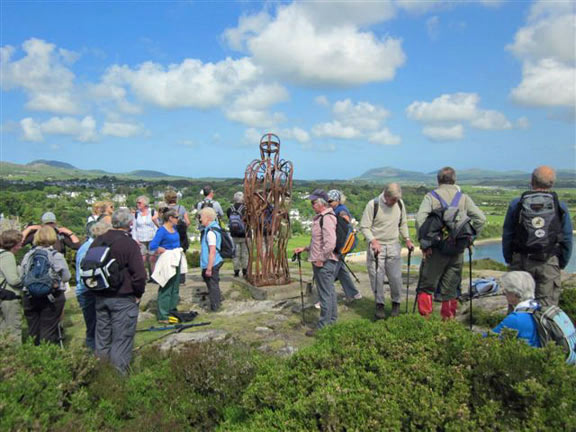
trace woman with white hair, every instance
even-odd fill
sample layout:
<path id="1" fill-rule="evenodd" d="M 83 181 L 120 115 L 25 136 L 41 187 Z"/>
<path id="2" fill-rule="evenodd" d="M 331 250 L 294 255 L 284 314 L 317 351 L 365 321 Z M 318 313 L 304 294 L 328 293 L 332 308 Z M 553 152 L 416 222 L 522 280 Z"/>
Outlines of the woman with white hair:
<path id="1" fill-rule="evenodd" d="M 535 282 L 532 276 L 528 272 L 520 271 L 513 271 L 504 274 L 501 279 L 501 285 L 509 305 L 513 310 L 499 325 L 492 330 L 499 335 L 504 328 L 515 330 L 518 332 L 518 338 L 525 340 L 530 346 L 537 347 L 541 346 L 538 335 L 536 323 L 531 312 L 541 306 L 534 300 L 535 290 Z"/>
<path id="2" fill-rule="evenodd" d="M 234 273 L 234 277 L 238 277 L 241 269 L 243 276 L 247 276 L 248 256 L 248 250 L 246 242 L 246 221 L 245 216 L 244 193 L 239 191 L 234 194 L 233 199 L 234 203 L 227 211 L 227 215 L 229 222 L 229 230 L 236 248 L 236 253 L 233 259 Z"/>

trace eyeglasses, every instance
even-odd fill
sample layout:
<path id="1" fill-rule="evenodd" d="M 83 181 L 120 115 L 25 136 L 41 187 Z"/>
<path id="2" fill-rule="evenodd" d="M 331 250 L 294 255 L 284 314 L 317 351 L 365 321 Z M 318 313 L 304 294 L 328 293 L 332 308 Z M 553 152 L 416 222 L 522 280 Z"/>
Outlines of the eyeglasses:
<path id="1" fill-rule="evenodd" d="M 333 200 L 329 200 L 328 203 L 332 203 L 336 201 Z"/>

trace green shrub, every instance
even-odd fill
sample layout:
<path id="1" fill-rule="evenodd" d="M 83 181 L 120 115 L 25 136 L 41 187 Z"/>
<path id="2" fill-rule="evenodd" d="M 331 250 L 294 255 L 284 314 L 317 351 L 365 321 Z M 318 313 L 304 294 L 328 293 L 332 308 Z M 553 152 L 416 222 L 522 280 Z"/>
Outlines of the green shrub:
<path id="1" fill-rule="evenodd" d="M 483 337 L 469 332 L 457 322 L 444 323 L 434 319 L 427 321 L 417 316 L 402 316 L 396 319 L 376 323 L 358 321 L 341 324 L 321 332 L 319 342 L 284 362 L 270 365 L 256 377 L 246 392 L 243 401 L 244 417 L 238 416 L 223 425 L 221 430 L 325 430 L 329 431 L 356 430 L 572 430 L 576 428 L 576 397 L 573 390 L 576 385 L 576 368 L 565 364 L 563 354 L 555 347 L 535 349 L 512 337 Z"/>
<path id="2" fill-rule="evenodd" d="M 189 268 L 196 268 L 200 267 L 200 251 L 196 250 L 191 250 L 193 251 L 187 251 L 186 254 L 187 264 Z"/>
<path id="3" fill-rule="evenodd" d="M 473 270 L 488 270 L 507 271 L 507 266 L 504 264 L 489 258 L 482 258 L 484 259 L 473 260 Z"/>
<path id="4" fill-rule="evenodd" d="M 560 308 L 564 310 L 574 323 L 576 323 L 576 287 L 570 286 L 572 287 L 565 287 L 562 292 L 560 298 L 559 304 Z"/>

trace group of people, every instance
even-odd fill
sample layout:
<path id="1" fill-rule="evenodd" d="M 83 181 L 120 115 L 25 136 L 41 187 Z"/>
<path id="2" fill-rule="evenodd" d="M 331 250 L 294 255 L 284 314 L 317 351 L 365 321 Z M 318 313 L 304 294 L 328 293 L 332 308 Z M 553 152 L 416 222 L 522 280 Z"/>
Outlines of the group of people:
<path id="1" fill-rule="evenodd" d="M 96 203 L 87 222 L 88 237 L 83 244 L 69 228 L 57 226 L 55 213 L 47 212 L 42 216 L 42 224 L 29 226 L 24 231 L 8 230 L 0 233 L 0 329 L 16 342 L 21 340 L 21 303 L 28 326 L 28 332 L 35 342 L 46 341 L 56 343 L 62 339 L 60 324 L 66 300 L 65 294 L 71 276 L 65 257 L 66 248 L 76 249 L 76 295 L 86 323 L 86 345 L 100 357 L 107 358 L 120 372 L 126 372 L 131 359 L 140 301 L 148 281 L 158 283 L 157 319 L 160 324 L 169 323 L 169 315 L 176 311 L 180 300 L 179 287 L 187 270 L 185 252 L 188 247 L 187 230 L 191 223 L 189 215 L 174 191 L 169 190 L 156 211 L 146 196 L 137 197 L 135 212 L 125 208 L 114 210 L 113 203 L 104 201 Z M 569 261 L 572 250 L 572 226 L 568 209 L 551 190 L 555 180 L 555 171 L 543 165 L 533 172 L 530 191 L 510 203 L 503 228 L 503 254 L 512 271 L 501 280 L 509 303 L 510 316 L 494 331 L 498 332 L 504 327 L 516 327 L 523 338 L 535 345 L 534 329 L 521 314 L 533 304 L 557 305 L 560 294 L 560 271 Z M 444 167 L 437 174 L 438 187 L 425 196 L 416 214 L 416 229 L 423 254 L 417 289 L 417 304 L 420 315 L 429 316 L 433 310 L 433 294 L 439 293 L 442 319 L 455 318 L 464 258 L 464 250 L 448 251 L 441 242 L 424 242 L 422 231 L 432 216 L 440 214 L 444 224 L 466 222 L 473 234 L 464 246 L 469 247 L 486 222 L 484 214 L 456 183 L 456 173 L 452 167 Z M 384 283 L 390 286 L 392 318 L 400 312 L 402 280 L 401 241 L 411 252 L 415 248 L 408 227 L 407 211 L 399 184 L 391 183 L 375 198 L 366 204 L 360 223 L 360 231 L 367 240 L 366 265 L 376 304 L 375 319 L 385 319 Z M 320 317 L 317 327 L 306 332 L 311 337 L 321 328 L 336 322 L 338 314 L 337 300 L 334 283 L 340 281 L 346 297 L 351 301 L 362 298 L 342 257 L 336 249 L 338 219 L 351 223 L 352 217 L 341 191 L 316 189 L 309 197 L 314 213 L 309 246 L 295 249 L 297 255 L 307 250 L 320 300 Z M 204 198 L 196 207 L 201 237 L 200 264 L 210 299 L 210 310 L 217 311 L 221 305 L 220 281 L 223 208 L 214 198 L 214 191 L 207 185 L 202 191 Z M 108 290 L 93 290 L 85 284 L 82 265 L 92 248 L 107 247 L 120 275 L 117 285 Z M 234 261 L 234 276 L 246 275 L 248 265 L 244 197 L 242 192 L 237 192 L 226 214 L 236 250 Z M 29 242 L 34 245 L 17 267 L 15 253 Z M 48 283 L 49 289 L 45 294 L 38 288 Z"/>
<path id="2" fill-rule="evenodd" d="M 560 272 L 569 262 L 572 250 L 572 225 L 567 206 L 551 190 L 555 181 L 555 171 L 546 165 L 535 169 L 532 175 L 531 190 L 511 202 L 505 220 L 503 232 L 503 255 L 512 272 L 503 281 L 511 314 L 516 314 L 528 304 L 557 306 L 561 289 Z M 461 285 L 465 250 L 471 245 L 486 223 L 486 217 L 473 201 L 456 183 L 456 171 L 450 167 L 444 167 L 437 172 L 438 187 L 425 195 L 415 216 L 415 226 L 422 253 L 416 300 L 419 313 L 427 318 L 433 311 L 434 295 L 437 294 L 441 304 L 440 314 L 445 321 L 456 316 Z M 392 303 L 391 317 L 399 315 L 402 283 L 401 239 L 410 252 L 415 248 L 408 229 L 406 207 L 403 202 L 401 188 L 397 183 L 390 183 L 380 195 L 366 204 L 360 223 L 360 230 L 367 242 L 366 265 L 376 304 L 375 319 L 385 319 L 384 283 L 389 284 Z M 336 228 L 338 217 L 351 218 L 348 209 L 343 205 L 341 191 L 316 189 L 308 197 L 316 215 L 313 219 L 310 246 L 294 249 L 296 255 L 306 251 L 311 262 L 320 300 L 320 319 L 316 327 L 305 332 L 309 336 L 314 336 L 317 330 L 335 322 L 338 314 L 334 282 L 339 279 L 348 299 L 353 300 L 361 297 L 343 265 L 343 257 L 336 252 Z M 504 321 L 502 326 L 510 326 L 513 318 Z M 448 235 L 448 230 L 455 233 L 453 238 Z M 542 208 L 549 211 L 541 216 Z M 434 229 L 434 220 L 439 221 Z"/>

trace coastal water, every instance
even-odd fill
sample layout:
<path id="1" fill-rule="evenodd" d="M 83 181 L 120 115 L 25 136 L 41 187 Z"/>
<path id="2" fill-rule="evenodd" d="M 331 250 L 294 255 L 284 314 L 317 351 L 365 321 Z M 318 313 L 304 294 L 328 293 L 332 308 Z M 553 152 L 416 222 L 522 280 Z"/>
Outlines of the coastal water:
<path id="1" fill-rule="evenodd" d="M 473 260 L 488 258 L 501 263 L 505 263 L 502 253 L 501 241 L 492 242 L 481 244 L 475 247 L 473 251 Z M 568 273 L 576 273 L 576 253 L 573 252 L 569 263 L 564 271 Z M 420 257 L 416 256 L 411 259 L 412 264 L 420 264 Z M 465 260 L 468 261 L 468 251 L 465 255 Z"/>

